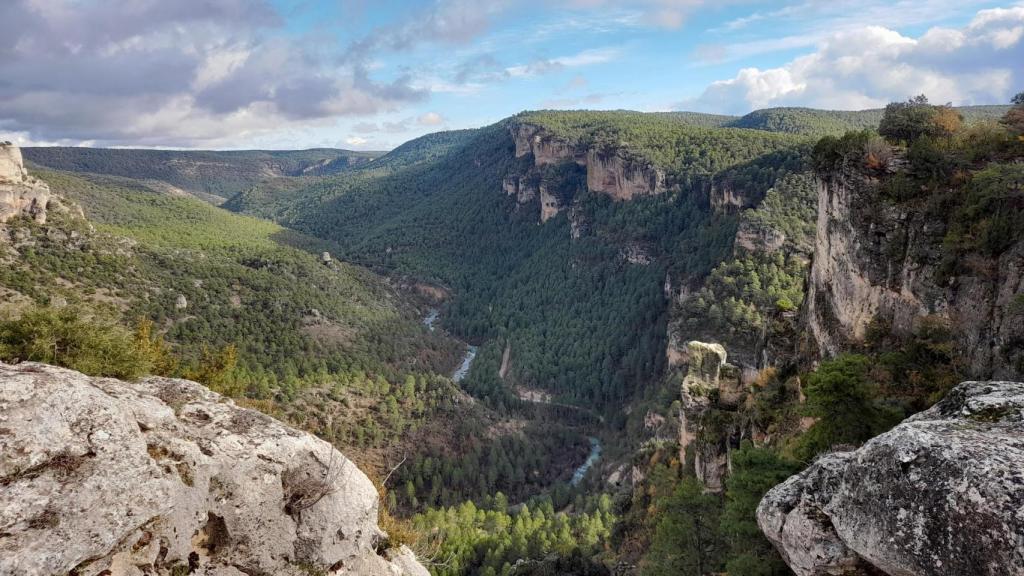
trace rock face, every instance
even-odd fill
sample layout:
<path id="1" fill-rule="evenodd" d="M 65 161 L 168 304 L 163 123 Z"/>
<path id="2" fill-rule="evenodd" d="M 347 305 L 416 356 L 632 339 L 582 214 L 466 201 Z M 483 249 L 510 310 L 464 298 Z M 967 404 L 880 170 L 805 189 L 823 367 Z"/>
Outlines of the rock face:
<path id="1" fill-rule="evenodd" d="M 749 221 L 743 220 L 738 227 L 734 241 L 734 256 L 744 252 L 771 254 L 783 249 L 787 239 L 784 233 L 773 228 L 753 225 Z"/>
<path id="2" fill-rule="evenodd" d="M 891 431 L 877 437 L 855 451 L 825 455 L 803 472 L 769 491 L 757 509 L 758 524 L 798 576 L 834 574 L 887 574 L 893 576 L 996 576 L 1024 574 L 1024 382 L 963 382 L 936 406 L 906 420 Z"/>
<path id="3" fill-rule="evenodd" d="M 24 166 L 22 155 L 19 148 L 9 142 L 0 142 L 0 224 L 18 215 L 27 216 L 40 223 L 45 223 L 47 207 L 51 200 L 50 188 L 44 183 L 29 176 Z"/>
<path id="4" fill-rule="evenodd" d="M 721 491 L 728 468 L 728 452 L 733 445 L 738 443 L 738 435 L 732 430 L 713 429 L 713 423 L 725 420 L 714 417 L 716 412 L 734 412 L 746 395 L 739 369 L 726 362 L 727 354 L 723 346 L 694 341 L 686 342 L 686 354 L 687 372 L 681 386 L 680 437 L 680 460 L 686 461 L 686 451 L 692 448 L 695 474 L 709 491 Z"/>
<path id="5" fill-rule="evenodd" d="M 946 320 L 957 329 L 960 352 L 970 361 L 969 372 L 976 377 L 1019 378 L 1024 357 L 1024 235 L 1019 235 L 1014 245 L 995 258 L 977 255 L 973 273 L 946 278 L 940 274 L 946 225 L 942 218 L 927 215 L 923 211 L 892 204 L 880 197 L 877 180 L 849 168 L 818 183 L 818 212 L 814 253 L 804 310 L 806 326 L 815 346 L 825 355 L 835 355 L 863 338 L 870 322 L 880 318 L 898 332 L 911 332 L 922 317 L 931 316 Z"/>
<path id="6" fill-rule="evenodd" d="M 405 548 L 383 557 L 375 551 L 386 538 L 377 525 L 378 495 L 372 483 L 355 465 L 321 439 L 290 428 L 261 413 L 236 407 L 232 402 L 193 382 L 153 377 L 130 383 L 101 378 L 40 364 L 0 365 L 0 574 L 25 576 L 60 574 L 124 576 L 183 573 L 228 576 L 248 574 L 303 575 L 313 572 L 390 576 L 428 574 Z"/>
<path id="7" fill-rule="evenodd" d="M 665 193 L 666 189 L 664 171 L 656 168 L 651 163 L 638 158 L 633 158 L 620 149 L 605 151 L 589 149 L 586 156 L 587 176 L 587 186 L 589 190 L 604 193 L 616 200 L 628 201 L 635 197 L 640 196 Z"/>
<path id="8" fill-rule="evenodd" d="M 586 168 L 587 188 L 592 191 L 606 194 L 617 200 L 627 201 L 638 196 L 664 193 L 667 189 L 665 172 L 646 160 L 632 155 L 620 148 L 599 149 L 569 142 L 549 133 L 543 127 L 522 123 L 515 123 L 509 128 L 515 143 L 515 157 L 532 156 L 535 167 L 573 162 Z M 511 194 L 509 186 L 506 182 L 505 191 Z"/>

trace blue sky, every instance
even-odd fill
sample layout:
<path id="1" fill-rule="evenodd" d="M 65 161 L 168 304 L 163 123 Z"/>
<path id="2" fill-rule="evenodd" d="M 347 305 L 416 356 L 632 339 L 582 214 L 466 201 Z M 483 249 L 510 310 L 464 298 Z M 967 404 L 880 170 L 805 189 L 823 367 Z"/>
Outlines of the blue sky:
<path id="1" fill-rule="evenodd" d="M 11 0 L 0 6 L 0 95 L 0 135 L 22 142 L 123 146 L 221 148 L 298 148 L 321 146 L 385 150 L 426 132 L 485 125 L 525 109 L 558 108 L 685 110 L 739 114 L 761 107 L 801 105 L 838 109 L 865 109 L 923 92 L 936 101 L 970 104 L 1004 103 L 1024 86 L 1024 3 L 937 0 L 768 2 L 753 0 L 551 0 L 542 3 L 519 0 L 354 1 L 314 0 L 113 0 Z"/>

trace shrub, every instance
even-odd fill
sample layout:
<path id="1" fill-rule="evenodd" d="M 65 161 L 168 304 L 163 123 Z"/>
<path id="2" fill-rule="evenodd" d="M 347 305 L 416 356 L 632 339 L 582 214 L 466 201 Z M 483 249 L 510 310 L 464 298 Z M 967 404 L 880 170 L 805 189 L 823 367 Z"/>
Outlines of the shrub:
<path id="1" fill-rule="evenodd" d="M 118 325 L 110 315 L 74 307 L 58 309 L 38 307 L 24 312 L 19 318 L 0 322 L 0 359 L 7 362 L 34 361 L 66 367 L 91 375 L 131 379 L 150 372 L 154 364 L 154 358 L 149 350 L 141 348 L 138 341 L 131 332 Z"/>
<path id="2" fill-rule="evenodd" d="M 864 150 L 866 166 L 870 169 L 878 171 L 883 171 L 887 170 L 893 158 L 892 148 L 882 137 L 871 137 L 865 143 Z"/>

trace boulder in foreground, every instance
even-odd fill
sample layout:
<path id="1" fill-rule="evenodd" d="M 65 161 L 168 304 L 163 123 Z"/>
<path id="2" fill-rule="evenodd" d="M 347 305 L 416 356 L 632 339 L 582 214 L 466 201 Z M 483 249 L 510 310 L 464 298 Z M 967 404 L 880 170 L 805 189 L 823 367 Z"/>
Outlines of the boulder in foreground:
<path id="1" fill-rule="evenodd" d="M 426 576 L 426 572 L 406 548 L 378 553 L 386 537 L 377 526 L 378 494 L 367 476 L 328 443 L 255 411 L 245 409 L 192 381 L 153 377 L 131 382 L 89 377 L 73 371 L 36 363 L 0 364 L 0 575 L 26 576 L 59 574 L 129 576 L 148 574 L 201 574 L 213 576 L 338 574 Z"/>
<path id="2" fill-rule="evenodd" d="M 856 451 L 826 454 L 804 471 L 769 491 L 757 508 L 758 524 L 798 576 L 827 575 L 954 576 L 1004 576 L 1024 574 L 1024 382 L 963 382 L 937 405 L 908 419 L 890 431 L 875 438 Z"/>

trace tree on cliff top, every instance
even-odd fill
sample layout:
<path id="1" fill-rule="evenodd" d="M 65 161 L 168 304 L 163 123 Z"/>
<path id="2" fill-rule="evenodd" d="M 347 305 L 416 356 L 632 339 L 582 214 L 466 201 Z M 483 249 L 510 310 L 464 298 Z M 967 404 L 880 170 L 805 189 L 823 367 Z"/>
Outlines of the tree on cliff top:
<path id="1" fill-rule="evenodd" d="M 905 102 L 894 102 L 887 105 L 878 129 L 879 134 L 894 142 L 904 142 L 911 143 L 924 136 L 947 137 L 957 132 L 962 127 L 962 115 L 949 105 L 939 106 L 930 104 L 926 96 L 920 95 Z"/>

